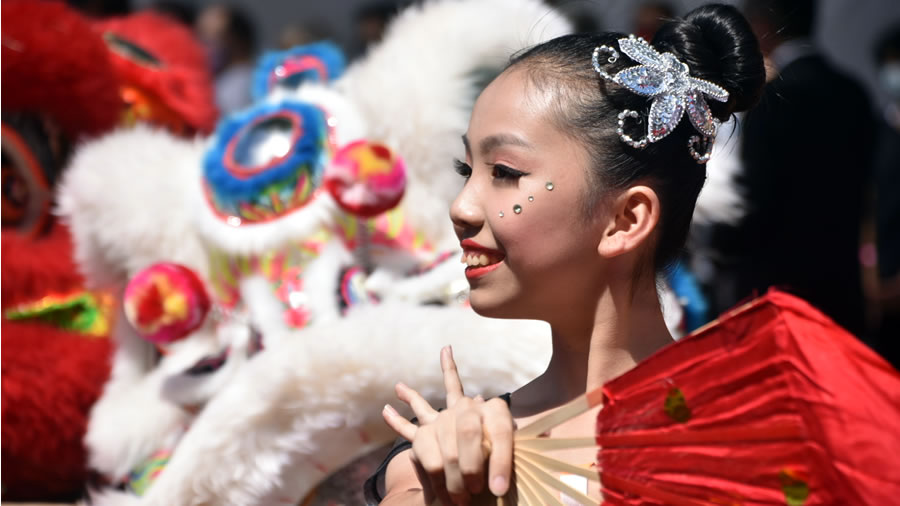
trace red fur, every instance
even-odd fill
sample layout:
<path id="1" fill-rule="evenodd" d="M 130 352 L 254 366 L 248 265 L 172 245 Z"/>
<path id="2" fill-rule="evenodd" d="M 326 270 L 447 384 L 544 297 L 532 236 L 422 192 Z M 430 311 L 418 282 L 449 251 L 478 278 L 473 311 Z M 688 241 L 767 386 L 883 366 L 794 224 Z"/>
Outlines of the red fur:
<path id="1" fill-rule="evenodd" d="M 81 289 L 84 282 L 72 258 L 73 244 L 67 226 L 57 222 L 53 226 L 49 234 L 38 239 L 26 237 L 14 231 L 3 231 L 0 243 L 2 254 L 0 265 L 0 279 L 2 279 L 2 296 L 0 303 L 3 309 L 22 303 L 34 301 L 48 294 L 59 294 Z"/>
<path id="2" fill-rule="evenodd" d="M 215 106 L 212 80 L 204 50 L 188 29 L 170 18 L 151 12 L 142 12 L 123 17 L 113 18 L 95 23 L 98 33 L 111 32 L 145 49 L 162 62 L 161 68 L 154 68 L 137 63 L 115 52 L 111 52 L 113 62 L 123 82 L 131 83 L 151 92 L 195 129 L 203 133 L 210 133 L 215 126 L 218 113 Z"/>
<path id="3" fill-rule="evenodd" d="M 81 495 L 87 477 L 85 449 L 82 442 L 86 429 L 89 410 L 100 394 L 108 375 L 111 353 L 111 344 L 109 338 L 89 338 L 77 335 L 37 322 L 17 322 L 3 319 L 2 324 L 2 396 L 2 449 L 4 500 L 72 500 Z"/>
<path id="4" fill-rule="evenodd" d="M 0 6 L 2 14 L 2 56 L 0 60 L 2 71 L 2 99 L 4 109 L 34 113 L 53 119 L 62 129 L 68 139 L 75 139 L 83 134 L 94 135 L 110 129 L 117 124 L 122 106 L 118 88 L 118 79 L 110 62 L 105 44 L 82 16 L 62 3 L 24 0 L 4 0 Z"/>
<path id="5" fill-rule="evenodd" d="M 86 453 L 82 443 L 90 409 L 100 393 L 108 375 L 111 357 L 110 338 L 91 338 L 36 321 L 11 321 L 2 319 L 2 365 L 2 424 L 3 500 L 71 500 L 81 495 L 86 477 Z M 5 0 L 0 5 L 2 16 L 2 97 L 4 110 L 40 115 L 59 127 L 69 141 L 107 131 L 117 126 L 124 105 L 119 94 L 119 82 L 105 43 L 86 19 L 60 2 Z M 35 301 L 48 294 L 60 294 L 82 289 L 84 283 L 72 258 L 73 244 L 67 228 L 57 222 L 47 235 L 38 238 L 26 237 L 14 231 L 2 231 L 0 266 L 1 305 L 4 310 L 18 304 Z"/>
<path id="6" fill-rule="evenodd" d="M 2 449 L 4 500 L 72 500 L 82 493 L 86 476 L 86 454 L 82 443 L 90 408 L 98 397 L 107 378 L 111 359 L 111 344 L 108 337 L 91 338 L 36 321 L 10 321 L 4 318 L 2 322 L 2 349 L 0 353 L 2 372 Z M 48 235 L 38 239 L 29 238 L 12 231 L 2 232 L 2 254 L 0 258 L 3 308 L 38 299 L 47 294 L 68 292 L 81 289 L 84 283 L 72 260 L 72 241 L 66 226 L 56 223 Z"/>

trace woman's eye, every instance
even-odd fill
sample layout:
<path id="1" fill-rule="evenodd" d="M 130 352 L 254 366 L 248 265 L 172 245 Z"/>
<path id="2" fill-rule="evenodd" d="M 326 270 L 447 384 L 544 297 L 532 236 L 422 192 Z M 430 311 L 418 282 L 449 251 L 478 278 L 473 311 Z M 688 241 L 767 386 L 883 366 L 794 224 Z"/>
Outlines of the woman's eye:
<path id="1" fill-rule="evenodd" d="M 506 179 L 515 180 L 520 178 L 526 175 L 526 173 L 509 167 L 501 164 L 494 164 L 492 172 L 492 176 L 496 179 Z"/>
<path id="2" fill-rule="evenodd" d="M 459 160 L 454 160 L 454 165 L 456 172 L 462 176 L 463 178 L 467 179 L 471 176 L 472 170 L 471 166 Z"/>

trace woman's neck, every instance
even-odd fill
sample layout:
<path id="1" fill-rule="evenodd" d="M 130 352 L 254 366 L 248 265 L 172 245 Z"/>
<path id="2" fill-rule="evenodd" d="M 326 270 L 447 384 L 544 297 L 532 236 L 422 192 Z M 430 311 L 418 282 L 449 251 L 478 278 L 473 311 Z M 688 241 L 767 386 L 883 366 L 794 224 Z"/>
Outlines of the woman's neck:
<path id="1" fill-rule="evenodd" d="M 585 298 L 596 302 L 573 310 L 571 314 L 552 323 L 553 355 L 545 372 L 520 391 L 536 411 L 554 407 L 544 404 L 565 402 L 593 389 L 622 374 L 653 353 L 673 341 L 664 320 L 653 279 L 633 288 L 630 283 L 604 287 L 597 297 Z"/>

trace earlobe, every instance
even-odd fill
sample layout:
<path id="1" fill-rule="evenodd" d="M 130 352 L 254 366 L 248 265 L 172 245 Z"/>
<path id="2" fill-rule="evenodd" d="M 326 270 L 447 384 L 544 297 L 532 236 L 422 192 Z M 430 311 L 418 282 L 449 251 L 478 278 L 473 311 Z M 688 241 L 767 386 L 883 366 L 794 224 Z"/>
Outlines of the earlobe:
<path id="1" fill-rule="evenodd" d="M 598 247 L 598 253 L 604 258 L 612 258 L 635 251 L 651 237 L 659 220 L 660 206 L 658 197 L 653 189 L 647 186 L 633 186 L 622 192 L 615 200 L 609 211 L 609 217 L 605 227 L 604 232 Z"/>

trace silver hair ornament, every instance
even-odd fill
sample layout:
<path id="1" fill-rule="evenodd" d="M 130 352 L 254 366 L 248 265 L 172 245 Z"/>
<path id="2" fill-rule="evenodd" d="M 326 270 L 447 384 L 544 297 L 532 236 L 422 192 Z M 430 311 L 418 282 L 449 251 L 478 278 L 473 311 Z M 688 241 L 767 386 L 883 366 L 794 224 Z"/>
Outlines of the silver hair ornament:
<path id="1" fill-rule="evenodd" d="M 631 35 L 618 40 L 619 48 L 624 54 L 640 64 L 620 71 L 614 75 L 610 75 L 602 68 L 600 60 L 601 54 L 608 54 L 607 63 L 615 63 L 621 55 L 614 47 L 603 45 L 595 48 L 592 57 L 593 68 L 602 78 L 623 86 L 633 93 L 653 99 L 650 107 L 648 128 L 646 136 L 637 140 L 626 134 L 623 128 L 627 117 L 640 118 L 639 112 L 625 109 L 619 114 L 617 132 L 623 142 L 637 149 L 643 149 L 650 143 L 657 142 L 671 133 L 678 125 L 686 111 L 691 122 L 702 135 L 706 148 L 705 153 L 697 153 L 696 147 L 700 140 L 700 136 L 692 136 L 689 142 L 689 150 L 698 163 L 707 163 L 720 122 L 712 116 L 704 95 L 719 102 L 727 102 L 729 95 L 728 91 L 711 82 L 689 76 L 689 66 L 680 61 L 671 53 L 660 53 L 642 38 Z"/>

